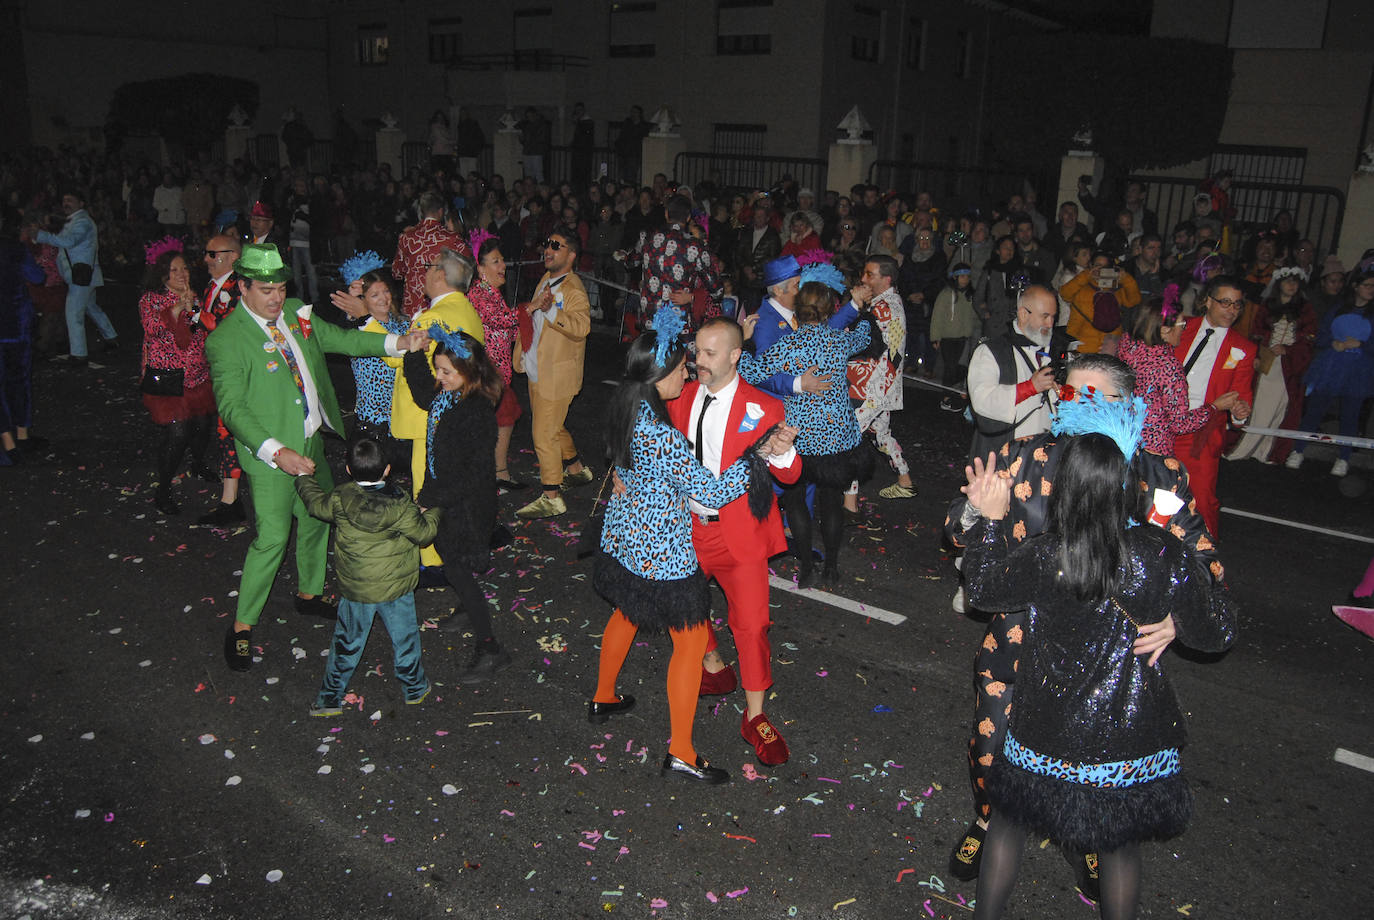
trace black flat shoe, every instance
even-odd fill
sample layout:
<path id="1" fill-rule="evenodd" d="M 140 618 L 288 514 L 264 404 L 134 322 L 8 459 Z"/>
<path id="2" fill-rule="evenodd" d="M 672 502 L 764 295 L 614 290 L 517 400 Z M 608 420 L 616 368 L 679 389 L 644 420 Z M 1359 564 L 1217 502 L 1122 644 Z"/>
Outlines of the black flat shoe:
<path id="1" fill-rule="evenodd" d="M 493 531 L 489 540 L 489 548 L 494 551 L 504 548 L 513 542 L 513 536 L 509 530 L 504 526 L 498 524 Z"/>
<path id="2" fill-rule="evenodd" d="M 730 776 L 726 770 L 712 766 L 698 753 L 695 765 L 686 762 L 668 753 L 660 770 L 662 776 L 677 776 L 683 779 L 713 785 L 729 782 Z"/>
<path id="3" fill-rule="evenodd" d="M 218 472 L 207 465 L 203 463 L 192 464 L 192 474 L 204 481 L 212 483 L 219 482 L 221 478 Z"/>
<path id="4" fill-rule="evenodd" d="M 331 602 L 323 596 L 317 596 L 308 599 L 294 594 L 293 601 L 296 612 L 302 615 L 334 620 L 337 616 L 337 609 L 336 604 Z"/>
<path id="5" fill-rule="evenodd" d="M 807 566 L 799 570 L 797 578 L 797 587 L 800 589 L 806 589 L 816 587 L 816 577 L 813 567 Z"/>
<path id="6" fill-rule="evenodd" d="M 604 724 L 612 714 L 627 712 L 635 706 L 635 697 L 627 694 L 619 696 L 616 702 L 603 703 L 592 700 L 588 702 L 588 721 L 593 724 Z"/>
<path id="7" fill-rule="evenodd" d="M 460 683 L 466 685 L 480 684 L 486 682 L 497 672 L 511 664 L 511 655 L 494 641 L 477 643 L 471 659 L 458 678 Z"/>
<path id="8" fill-rule="evenodd" d="M 512 480 L 505 480 L 497 477 L 496 482 L 499 492 L 503 493 L 523 490 L 529 487 L 528 483 Z"/>
<path id="9" fill-rule="evenodd" d="M 840 581 L 840 575 L 836 566 L 828 565 L 823 568 L 820 580 L 821 586 L 827 590 L 837 587 Z"/>
<path id="10" fill-rule="evenodd" d="M 250 669 L 252 662 L 252 629 L 240 632 L 234 630 L 232 623 L 225 637 L 224 652 L 226 663 L 232 671 L 245 672 Z"/>
<path id="11" fill-rule="evenodd" d="M 949 873 L 959 880 L 967 882 L 972 881 L 979 876 L 983 844 L 987 830 L 974 821 L 951 853 L 949 864 Z"/>
<path id="12" fill-rule="evenodd" d="M 246 515 L 241 499 L 231 503 L 219 502 L 215 509 L 203 515 L 197 519 L 197 524 L 201 526 L 217 526 L 222 527 L 246 520 Z"/>

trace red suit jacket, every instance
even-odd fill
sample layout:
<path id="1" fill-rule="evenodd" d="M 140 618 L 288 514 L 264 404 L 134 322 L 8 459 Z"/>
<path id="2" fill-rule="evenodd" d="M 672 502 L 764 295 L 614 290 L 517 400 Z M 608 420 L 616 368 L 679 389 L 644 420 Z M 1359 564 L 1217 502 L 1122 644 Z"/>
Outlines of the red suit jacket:
<path id="1" fill-rule="evenodd" d="M 740 379 L 727 421 L 721 459 L 722 468 L 728 467 L 774 425 L 784 423 L 784 411 L 782 402 Z M 787 549 L 777 502 L 772 501 L 768 516 L 762 521 L 757 520 L 749 510 L 747 494 L 720 508 L 720 525 L 725 529 L 727 539 L 736 557 L 742 559 L 766 559 Z M 687 384 L 678 398 L 669 402 L 667 407 L 672 423 L 690 439 L 694 433 L 688 431 L 691 411 L 700 383 L 693 381 Z M 785 468 L 771 468 L 775 478 L 784 484 L 796 483 L 801 474 L 801 456 L 796 454 L 791 465 Z M 746 405 L 751 402 L 763 407 L 764 416 L 753 430 L 741 431 Z"/>
<path id="2" fill-rule="evenodd" d="M 1242 401 L 1253 406 L 1254 399 L 1253 388 L 1254 362 L 1257 350 L 1255 344 L 1232 328 L 1227 330 L 1208 381 L 1204 401 L 1208 403 L 1225 393 L 1234 390 Z M 1193 317 L 1187 321 L 1176 355 L 1181 363 L 1186 363 L 1202 322 L 1202 317 Z M 1220 453 L 1225 429 L 1225 424 L 1210 424 L 1195 435 L 1186 436 L 1190 439 L 1206 434 L 1205 451 Z M 1187 460 L 1181 447 L 1178 451 L 1181 459 Z"/>

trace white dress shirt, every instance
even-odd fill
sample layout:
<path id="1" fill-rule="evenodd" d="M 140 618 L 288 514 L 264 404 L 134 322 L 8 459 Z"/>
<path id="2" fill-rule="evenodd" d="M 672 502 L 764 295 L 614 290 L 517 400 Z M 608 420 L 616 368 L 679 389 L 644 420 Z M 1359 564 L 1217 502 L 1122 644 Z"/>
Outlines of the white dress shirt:
<path id="1" fill-rule="evenodd" d="M 703 466 L 718 478 L 722 473 L 723 443 L 734 400 L 739 388 L 740 377 L 736 374 L 730 381 L 711 395 L 713 400 L 702 422 L 702 438 L 701 453 Z M 696 444 L 695 439 L 697 427 L 708 390 L 705 386 L 698 386 L 688 420 L 687 438 L 695 452 Z M 796 453 L 795 447 L 780 456 L 767 458 L 770 466 L 785 468 L 790 466 Z M 689 496 L 689 504 L 693 514 L 710 516 L 718 514 L 717 509 L 708 508 Z M 764 434 L 763 430 L 755 429 L 751 434 L 754 439 Z"/>
<path id="2" fill-rule="evenodd" d="M 296 361 L 303 382 L 304 398 L 309 408 L 308 418 L 303 412 L 304 437 L 308 439 L 320 429 L 326 421 L 316 385 L 299 344 L 290 331 L 288 314 L 282 313 L 273 325 L 281 332 Z M 256 456 L 272 468 L 278 468 L 273 457 L 286 446 L 278 439 L 268 437 L 260 447 Z M 261 328 L 267 341 L 275 342 L 268 321 L 251 310 L 244 309 Z M 388 355 L 399 357 L 405 353 L 397 347 L 398 336 L 387 333 L 385 345 Z M 279 368 L 277 372 L 290 375 L 291 371 L 284 355 L 278 354 Z"/>
<path id="3" fill-rule="evenodd" d="M 1204 315 L 1183 364 L 1191 359 L 1207 329 L 1214 330 L 1187 376 L 1189 392 L 1189 407 L 1193 410 L 1200 408 L 1205 402 L 1210 377 L 1222 347 L 1222 342 L 1228 332 L 1227 328 L 1212 326 Z"/>
<path id="4" fill-rule="evenodd" d="M 531 314 L 532 326 L 532 334 L 530 347 L 524 355 L 524 368 L 527 379 L 532 382 L 538 383 L 538 366 L 537 353 L 544 323 L 554 321 L 557 311 L 557 301 L 544 311 L 536 310 Z M 571 272 L 567 272 L 555 278 L 551 278 L 540 284 L 531 300 L 537 299 L 545 289 L 555 289 Z"/>

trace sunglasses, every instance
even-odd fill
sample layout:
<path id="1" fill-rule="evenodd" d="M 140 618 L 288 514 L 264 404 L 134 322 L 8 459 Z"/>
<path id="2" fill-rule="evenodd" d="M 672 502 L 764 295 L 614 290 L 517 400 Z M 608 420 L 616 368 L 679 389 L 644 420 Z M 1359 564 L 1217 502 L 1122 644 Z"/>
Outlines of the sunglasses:
<path id="1" fill-rule="evenodd" d="M 234 250 L 206 250 L 205 253 L 206 257 L 213 256 L 217 256 L 227 254 L 231 254 L 235 252 Z"/>
<path id="2" fill-rule="evenodd" d="M 541 248 L 556 252 L 563 248 L 564 244 L 562 241 L 552 238 L 548 238 L 541 242 Z"/>
<path id="3" fill-rule="evenodd" d="M 1081 396 L 1087 399 L 1094 400 L 1098 398 L 1109 401 L 1121 400 L 1120 394 L 1110 394 L 1105 392 L 1099 392 L 1095 386 L 1085 386 L 1080 390 L 1068 384 L 1060 384 L 1057 389 L 1057 399 L 1062 402 L 1074 402 Z"/>

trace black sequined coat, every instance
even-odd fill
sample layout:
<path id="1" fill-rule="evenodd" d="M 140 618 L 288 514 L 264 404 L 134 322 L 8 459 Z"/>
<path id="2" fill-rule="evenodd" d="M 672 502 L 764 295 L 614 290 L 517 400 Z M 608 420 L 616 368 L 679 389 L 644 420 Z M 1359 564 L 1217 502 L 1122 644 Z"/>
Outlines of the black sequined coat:
<path id="1" fill-rule="evenodd" d="M 969 532 L 964 568 L 968 601 L 988 612 L 1029 610 L 1009 731 L 1021 743 L 1039 753 L 1075 762 L 1099 763 L 1143 757 L 1170 747 L 1182 747 L 1186 739 L 1183 714 L 1160 664 L 1152 665 L 1131 650 L 1137 628 L 1173 615 L 1178 641 L 1201 651 L 1223 651 L 1235 637 L 1235 618 L 1226 587 L 1199 571 L 1180 539 L 1154 526 L 1135 526 L 1128 531 L 1129 557 L 1124 562 L 1119 590 L 1102 603 L 1080 601 L 1058 576 L 1055 534 L 1038 536 L 1011 550 L 1006 532 L 1007 522 L 980 521 Z"/>

